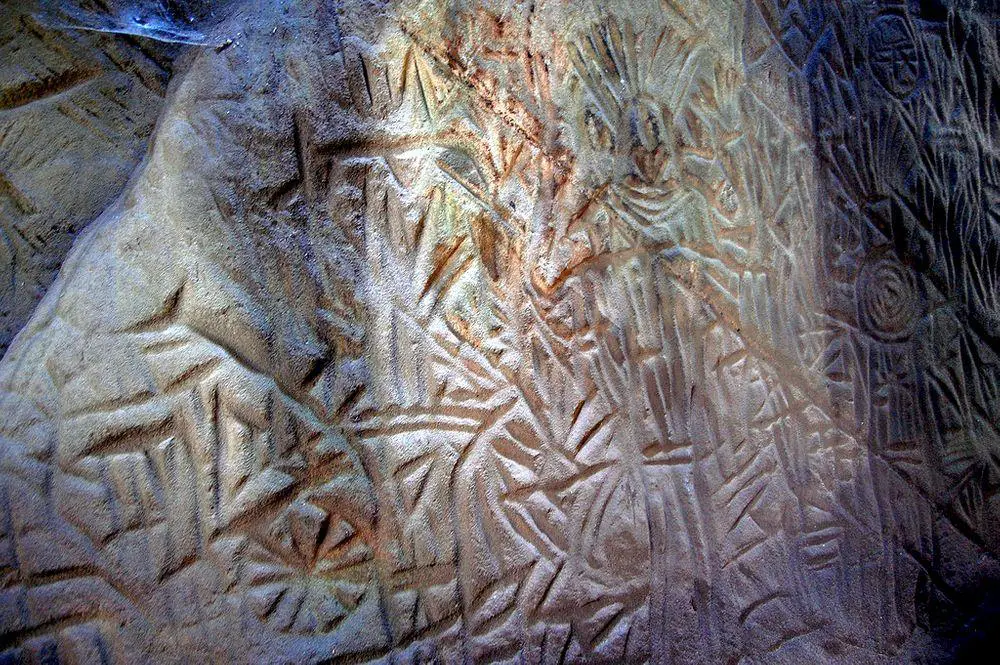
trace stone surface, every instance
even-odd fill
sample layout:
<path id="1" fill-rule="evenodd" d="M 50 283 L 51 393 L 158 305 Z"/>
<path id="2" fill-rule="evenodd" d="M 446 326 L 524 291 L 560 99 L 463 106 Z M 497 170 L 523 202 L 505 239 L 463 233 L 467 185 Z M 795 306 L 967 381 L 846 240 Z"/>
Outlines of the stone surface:
<path id="1" fill-rule="evenodd" d="M 16 333 L 23 327 L 54 278 L 76 235 L 117 197 L 144 154 L 163 100 L 176 47 L 89 31 L 57 30 L 43 23 L 25 2 L 0 3 L 0 355 L 5 351 Z"/>
<path id="2" fill-rule="evenodd" d="M 995 624 L 998 530 L 998 351 L 997 150 L 1000 45 L 990 16 L 926 3 L 806 0 L 641 0 L 612 3 L 316 0 L 241 3 L 218 34 L 239 36 L 193 52 L 173 80 L 150 152 L 127 191 L 79 235 L 59 277 L 0 365 L 0 628 L 4 658 L 17 662 L 461 662 L 844 663 L 959 662 Z"/>

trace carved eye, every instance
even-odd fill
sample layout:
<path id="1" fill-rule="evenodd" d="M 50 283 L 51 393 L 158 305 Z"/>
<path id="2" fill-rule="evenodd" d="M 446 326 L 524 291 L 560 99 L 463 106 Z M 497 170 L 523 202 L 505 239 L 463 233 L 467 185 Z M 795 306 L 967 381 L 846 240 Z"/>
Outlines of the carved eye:
<path id="1" fill-rule="evenodd" d="M 587 136 L 592 147 L 602 150 L 610 150 L 613 144 L 610 128 L 600 116 L 588 108 L 585 112 L 585 124 Z"/>
<path id="2" fill-rule="evenodd" d="M 653 104 L 643 100 L 637 100 L 630 114 L 630 130 L 634 146 L 641 146 L 647 150 L 651 151 L 661 144 L 664 136 L 662 118 Z"/>
<path id="3" fill-rule="evenodd" d="M 441 150 L 436 163 L 444 172 L 464 185 L 470 185 L 481 190 L 486 188 L 485 180 L 475 160 L 466 152 L 458 148 L 448 147 Z"/>

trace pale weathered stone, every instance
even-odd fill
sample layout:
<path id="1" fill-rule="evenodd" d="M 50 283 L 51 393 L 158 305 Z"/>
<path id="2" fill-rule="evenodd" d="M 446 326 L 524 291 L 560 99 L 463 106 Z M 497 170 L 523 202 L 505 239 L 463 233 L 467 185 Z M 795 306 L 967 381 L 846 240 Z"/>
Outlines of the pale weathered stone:
<path id="1" fill-rule="evenodd" d="M 993 25 L 979 13 L 897 3 L 751 0 L 643 0 L 607 3 L 319 0 L 239 3 L 209 48 L 194 48 L 173 80 L 149 155 L 127 191 L 79 236 L 54 285 L 1 364 L 0 624 L 10 659 L 86 662 L 488 662 L 823 663 L 951 662 L 988 611 L 997 569 L 998 336 L 994 137 L 1000 56 Z"/>

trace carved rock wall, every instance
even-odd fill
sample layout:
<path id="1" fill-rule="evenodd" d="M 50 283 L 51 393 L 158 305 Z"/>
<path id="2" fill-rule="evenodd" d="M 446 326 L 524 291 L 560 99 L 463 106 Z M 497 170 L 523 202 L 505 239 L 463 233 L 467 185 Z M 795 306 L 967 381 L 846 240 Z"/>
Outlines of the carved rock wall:
<path id="1" fill-rule="evenodd" d="M 173 78 L 148 154 L 126 191 L 79 235 L 55 282 L 0 364 L 0 649 L 13 662 L 480 662 L 825 663 L 955 662 L 990 624 L 997 567 L 997 226 L 994 195 L 1000 56 L 994 24 L 983 11 L 919 3 L 801 0 L 651 0 L 614 2 L 238 2 L 211 47 L 193 47 Z"/>
<path id="2" fill-rule="evenodd" d="M 171 45 L 94 32 L 59 31 L 42 22 L 27 2 L 12 2 L 0 4 L 0 353 L 4 352 L 17 332 L 23 327 L 54 279 L 76 235 L 118 196 L 143 155 L 162 104 L 177 48 Z"/>

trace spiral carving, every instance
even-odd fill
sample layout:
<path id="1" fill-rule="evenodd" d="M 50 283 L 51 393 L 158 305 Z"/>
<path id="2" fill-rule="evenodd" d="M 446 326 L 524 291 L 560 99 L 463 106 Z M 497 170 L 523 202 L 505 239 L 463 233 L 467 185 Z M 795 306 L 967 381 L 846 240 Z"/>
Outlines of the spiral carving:
<path id="1" fill-rule="evenodd" d="M 859 324 L 862 330 L 874 338 L 886 342 L 903 342 L 912 335 L 915 326 L 922 313 L 922 301 L 917 288 L 916 278 L 912 270 L 900 262 L 888 250 L 881 250 L 869 256 L 862 267 L 856 283 L 856 298 Z"/>

